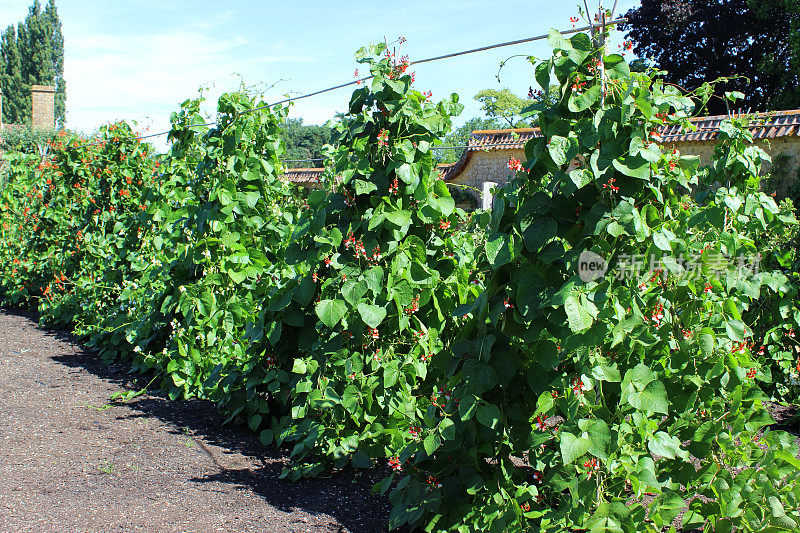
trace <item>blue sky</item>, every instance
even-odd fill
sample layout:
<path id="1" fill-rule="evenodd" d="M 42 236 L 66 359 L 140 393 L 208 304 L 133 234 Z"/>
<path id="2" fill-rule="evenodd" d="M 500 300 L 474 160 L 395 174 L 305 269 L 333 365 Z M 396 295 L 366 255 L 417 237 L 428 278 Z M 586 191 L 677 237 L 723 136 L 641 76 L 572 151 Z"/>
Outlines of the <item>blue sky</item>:
<path id="1" fill-rule="evenodd" d="M 140 130 L 159 131 L 168 128 L 169 115 L 184 99 L 195 96 L 200 87 L 207 87 L 210 99 L 243 83 L 268 88 L 267 101 L 280 99 L 286 93 L 303 93 L 350 81 L 357 66 L 352 56 L 359 47 L 388 38 L 407 37 L 404 51 L 413 60 L 546 33 L 549 28 L 569 29 L 569 17 L 577 15 L 577 3 L 536 0 L 495 2 L 441 0 L 393 2 L 301 1 L 101 0 L 56 0 L 65 40 L 65 77 L 67 81 L 68 127 L 89 132 L 106 122 L 119 119 L 138 120 Z M 539 41 L 413 67 L 418 90 L 432 90 L 435 100 L 456 91 L 466 107 L 456 124 L 481 113 L 473 97 L 480 89 L 508 87 L 522 96 L 533 83 L 532 67 L 523 57 L 511 61 L 504 67 L 499 84 L 495 76 L 501 61 L 515 54 L 545 56 L 549 53 L 546 43 Z M 289 116 L 302 117 L 306 123 L 323 123 L 345 108 L 352 89 L 345 88 L 296 103 Z M 0 20 L 5 26 L 23 19 L 32 0 L 0 0 Z M 619 0 L 617 10 L 621 14 L 640 3 L 636 0 Z"/>

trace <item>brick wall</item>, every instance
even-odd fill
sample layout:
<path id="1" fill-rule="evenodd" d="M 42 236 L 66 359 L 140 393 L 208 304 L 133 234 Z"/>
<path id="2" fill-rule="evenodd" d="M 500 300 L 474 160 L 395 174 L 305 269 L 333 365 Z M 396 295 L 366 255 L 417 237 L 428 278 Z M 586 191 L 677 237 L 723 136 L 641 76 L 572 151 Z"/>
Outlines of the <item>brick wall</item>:
<path id="1" fill-rule="evenodd" d="M 471 187 L 483 205 L 481 193 L 483 183 L 487 181 L 495 182 L 500 186 L 504 185 L 513 175 L 512 171 L 508 169 L 507 165 L 509 158 L 516 158 L 525 161 L 524 150 L 519 149 L 481 150 L 473 152 L 464 170 L 448 183 Z M 800 172 L 800 136 L 788 136 L 758 141 L 758 145 L 762 147 L 774 160 L 783 154 L 789 156 L 788 180 L 778 185 L 778 193 L 785 194 L 788 187 L 794 183 Z M 684 155 L 696 155 L 700 157 L 702 164 L 708 164 L 711 160 L 714 151 L 715 141 L 689 141 L 685 142 L 669 143 L 669 148 L 674 146 Z M 764 171 L 769 172 L 771 166 L 766 164 Z"/>
<path id="2" fill-rule="evenodd" d="M 489 149 L 473 152 L 464 170 L 448 183 L 474 188 L 469 190 L 481 200 L 480 204 L 483 205 L 482 191 L 484 182 L 489 181 L 498 183 L 498 188 L 508 182 L 515 174 L 507 165 L 510 158 L 515 158 L 525 162 L 524 149 L 511 149 L 493 150 Z"/>
<path id="3" fill-rule="evenodd" d="M 31 85 L 31 91 L 32 113 L 32 127 L 39 129 L 54 129 L 55 125 L 54 112 L 54 102 L 55 88 L 51 86 Z"/>
<path id="4" fill-rule="evenodd" d="M 765 150 L 773 160 L 786 156 L 789 158 L 785 179 L 783 183 L 778 184 L 778 192 L 782 194 L 794 183 L 800 172 L 800 136 L 786 136 L 776 138 L 759 140 L 756 144 Z M 688 142 L 669 143 L 670 147 L 674 145 L 683 155 L 696 155 L 700 157 L 702 164 L 708 164 L 711 160 L 716 142 L 712 141 L 686 141 Z M 763 168 L 764 173 L 770 173 L 772 165 L 768 164 Z"/>

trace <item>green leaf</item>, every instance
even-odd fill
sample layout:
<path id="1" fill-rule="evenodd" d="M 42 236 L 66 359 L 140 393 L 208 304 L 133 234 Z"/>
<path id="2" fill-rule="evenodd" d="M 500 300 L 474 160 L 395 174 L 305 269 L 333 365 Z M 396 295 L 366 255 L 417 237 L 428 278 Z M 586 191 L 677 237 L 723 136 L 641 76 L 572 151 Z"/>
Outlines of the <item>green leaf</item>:
<path id="1" fill-rule="evenodd" d="M 347 307 L 344 301 L 327 299 L 321 301 L 316 304 L 315 309 L 317 316 L 319 317 L 323 324 L 330 328 L 335 327 L 344 316 L 347 310 Z"/>
<path id="2" fill-rule="evenodd" d="M 459 415 L 462 421 L 467 421 L 474 416 L 476 409 L 477 403 L 477 399 L 475 395 L 469 394 L 464 396 L 459 403 Z"/>
<path id="3" fill-rule="evenodd" d="M 368 289 L 367 281 L 361 280 L 357 282 L 353 281 L 347 281 L 342 287 L 340 291 L 344 299 L 351 305 L 355 305 L 366 293 Z"/>
<path id="4" fill-rule="evenodd" d="M 714 352 L 715 348 L 715 341 L 713 333 L 702 333 L 699 337 L 700 350 L 703 357 L 707 358 L 712 356 Z"/>
<path id="5" fill-rule="evenodd" d="M 653 233 L 653 241 L 656 246 L 661 250 L 666 251 L 671 251 L 671 246 L 669 240 L 666 236 L 661 233 Z"/>
<path id="6" fill-rule="evenodd" d="M 447 196 L 442 197 L 429 199 L 429 203 L 435 208 L 442 213 L 443 217 L 448 217 L 454 211 L 455 207 L 455 202 L 452 197 Z"/>
<path id="7" fill-rule="evenodd" d="M 556 236 L 558 227 L 556 221 L 552 218 L 548 218 L 537 219 L 523 230 L 523 239 L 526 248 L 532 252 L 536 252 L 552 238 Z"/>
<path id="8" fill-rule="evenodd" d="M 650 163 L 641 156 L 631 156 L 613 160 L 613 166 L 624 175 L 644 180 L 649 180 L 651 175 Z"/>
<path id="9" fill-rule="evenodd" d="M 574 332 L 582 331 L 590 327 L 593 323 L 593 319 L 590 313 L 581 305 L 579 297 L 575 293 L 571 293 L 564 301 L 564 308 L 567 315 L 569 327 Z"/>
<path id="10" fill-rule="evenodd" d="M 570 150 L 571 145 L 570 140 L 565 137 L 558 136 L 554 136 L 547 142 L 547 147 L 550 155 L 556 165 L 561 166 L 568 162 L 568 153 Z"/>
<path id="11" fill-rule="evenodd" d="M 601 92 L 600 89 L 600 85 L 595 85 L 585 91 L 579 92 L 574 91 L 572 92 L 568 101 L 568 107 L 571 112 L 580 112 L 590 108 L 593 105 L 599 101 Z"/>
<path id="12" fill-rule="evenodd" d="M 562 432 L 560 436 L 560 448 L 563 464 L 570 464 L 587 453 L 592 446 L 592 442 L 587 439 L 580 438 L 570 433 Z"/>
<path id="13" fill-rule="evenodd" d="M 255 414 L 250 417 L 248 421 L 248 425 L 253 432 L 257 431 L 257 430 L 261 424 L 262 420 L 262 416 L 259 414 Z"/>
<path id="14" fill-rule="evenodd" d="M 546 369 L 554 368 L 559 364 L 560 358 L 556 344 L 549 340 L 547 340 L 540 343 L 539 348 L 536 352 L 536 356 L 535 360 Z"/>
<path id="15" fill-rule="evenodd" d="M 356 179 L 351 182 L 354 187 L 356 195 L 360 195 L 367 194 L 373 191 L 377 190 L 377 185 L 372 182 L 367 181 L 358 179 Z"/>
<path id="16" fill-rule="evenodd" d="M 482 404 L 477 411 L 477 418 L 479 422 L 488 427 L 494 429 L 499 421 L 500 417 L 500 410 L 495 404 Z"/>
<path id="17" fill-rule="evenodd" d="M 383 284 L 384 271 L 382 267 L 378 266 L 374 266 L 368 270 L 363 274 L 369 288 L 373 293 L 376 296 L 383 293 Z"/>
<path id="18" fill-rule="evenodd" d="M 653 454 L 671 459 L 674 459 L 676 455 L 682 455 L 686 453 L 681 454 L 681 442 L 677 437 L 670 435 L 663 431 L 659 431 L 653 435 L 652 439 L 648 440 L 648 448 Z"/>
<path id="19" fill-rule="evenodd" d="M 384 367 L 384 380 L 383 384 L 385 389 L 392 387 L 398 382 L 400 373 L 397 361 L 392 361 Z"/>
<path id="20" fill-rule="evenodd" d="M 444 418 L 439 424 L 439 431 L 442 437 L 446 440 L 451 440 L 455 439 L 456 434 L 455 425 L 453 421 L 448 418 Z"/>
<path id="21" fill-rule="evenodd" d="M 583 419 L 578 422 L 579 427 L 584 433 L 581 437 L 590 441 L 591 445 L 587 452 L 605 461 L 608 457 L 608 451 L 611 441 L 611 435 L 609 426 L 603 419 Z"/>
<path id="22" fill-rule="evenodd" d="M 432 455 L 434 451 L 440 447 L 441 443 L 441 437 L 436 433 L 429 435 L 425 438 L 423 443 L 424 449 L 427 455 Z"/>
<path id="23" fill-rule="evenodd" d="M 551 28 L 549 32 L 548 38 L 548 42 L 549 46 L 555 50 L 564 50 L 568 51 L 572 49 L 572 44 L 567 40 L 563 36 L 560 32 L 556 30 Z"/>
<path id="24" fill-rule="evenodd" d="M 495 233 L 490 236 L 485 245 L 486 255 L 494 269 L 512 261 L 516 254 L 516 242 L 513 235 L 502 233 Z"/>
<path id="25" fill-rule="evenodd" d="M 593 182 L 594 178 L 593 173 L 589 169 L 583 168 L 579 168 L 569 172 L 570 180 L 574 183 L 577 189 L 580 189 L 588 184 Z"/>
<path id="26" fill-rule="evenodd" d="M 396 174 L 405 184 L 410 184 L 414 181 L 415 177 L 415 172 L 414 174 L 411 164 L 405 163 L 396 169 Z"/>
<path id="27" fill-rule="evenodd" d="M 778 497 L 772 495 L 767 499 L 771 510 L 772 519 L 770 520 L 770 524 L 779 527 L 791 530 L 797 527 L 797 522 L 790 517 L 785 513 L 785 509 Z"/>
<path id="28" fill-rule="evenodd" d="M 642 391 L 631 393 L 628 397 L 628 403 L 633 407 L 639 410 L 654 413 L 668 414 L 668 405 L 666 391 L 664 384 L 656 380 L 648 383 Z"/>
<path id="29" fill-rule="evenodd" d="M 389 212 L 385 213 L 385 218 L 394 224 L 401 228 L 407 226 L 410 222 L 410 218 L 411 214 L 410 211 L 402 210 L 400 211 Z"/>
<path id="30" fill-rule="evenodd" d="M 272 429 L 266 429 L 261 431 L 259 438 L 263 446 L 269 446 L 273 441 L 274 435 Z"/>
<path id="31" fill-rule="evenodd" d="M 357 309 L 364 323 L 373 328 L 377 328 L 379 324 L 383 321 L 387 313 L 385 308 L 375 305 L 362 302 L 358 304 Z"/>

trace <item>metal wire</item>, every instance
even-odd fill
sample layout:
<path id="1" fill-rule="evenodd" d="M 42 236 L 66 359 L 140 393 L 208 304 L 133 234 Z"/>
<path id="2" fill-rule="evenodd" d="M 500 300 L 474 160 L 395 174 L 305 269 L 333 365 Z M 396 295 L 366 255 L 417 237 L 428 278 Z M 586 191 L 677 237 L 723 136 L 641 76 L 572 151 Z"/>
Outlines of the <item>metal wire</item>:
<path id="1" fill-rule="evenodd" d="M 421 64 L 489 50 L 509 46 L 546 39 L 550 33 L 486 46 L 442 55 L 411 62 L 408 64 Z M 288 98 L 244 111 L 242 114 L 250 113 L 269 108 L 274 106 L 307 98 L 342 88 L 352 85 L 359 84 L 372 78 L 374 76 L 367 76 L 362 78 L 334 86 L 298 96 Z M 157 137 L 168 134 L 172 131 L 171 129 L 166 131 L 135 137 L 140 140 Z M 592 30 L 593 26 L 592 25 L 559 32 L 562 34 L 570 34 L 588 30 Z M 188 128 L 214 126 L 219 122 L 214 121 L 206 123 L 193 125 L 189 125 Z M 615 25 L 620 23 L 627 22 L 626 18 L 622 17 L 605 23 L 608 25 Z M 95 143 L 89 143 L 86 145 L 97 144 Z"/>

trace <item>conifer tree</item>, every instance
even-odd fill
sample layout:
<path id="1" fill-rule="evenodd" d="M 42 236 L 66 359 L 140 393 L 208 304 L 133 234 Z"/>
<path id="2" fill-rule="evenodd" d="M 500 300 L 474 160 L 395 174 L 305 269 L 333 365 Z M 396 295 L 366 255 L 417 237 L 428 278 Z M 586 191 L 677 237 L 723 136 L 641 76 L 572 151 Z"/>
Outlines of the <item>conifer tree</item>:
<path id="1" fill-rule="evenodd" d="M 15 26 L 9 25 L 0 38 L 0 55 L 2 59 L 2 71 L 0 75 L 0 85 L 2 93 L 2 101 L 3 121 L 7 123 L 21 123 L 23 118 L 21 114 L 26 105 L 26 101 L 20 89 L 22 84 L 20 56 L 17 43 Z"/>
<path id="2" fill-rule="evenodd" d="M 3 59 L 2 84 L 4 121 L 14 123 L 26 123 L 31 121 L 31 102 L 30 89 L 32 85 L 51 85 L 56 87 L 55 104 L 55 117 L 57 125 L 63 126 L 65 121 L 66 107 L 66 85 L 63 76 L 63 36 L 60 22 L 54 0 L 49 0 L 43 11 L 40 0 L 34 0 L 24 21 L 20 22 L 15 29 L 13 25 L 7 28 L 0 43 L 0 53 Z"/>

